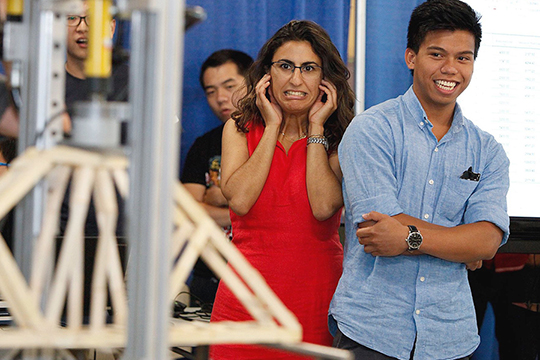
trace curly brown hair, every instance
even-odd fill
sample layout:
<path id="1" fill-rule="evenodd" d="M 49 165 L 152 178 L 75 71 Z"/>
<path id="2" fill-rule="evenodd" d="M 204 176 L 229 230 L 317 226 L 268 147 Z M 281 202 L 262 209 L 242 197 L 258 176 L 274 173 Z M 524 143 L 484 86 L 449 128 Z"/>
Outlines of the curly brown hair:
<path id="1" fill-rule="evenodd" d="M 239 131 L 248 132 L 248 123 L 257 124 L 265 124 L 256 102 L 256 86 L 259 80 L 268 72 L 275 52 L 284 44 L 291 41 L 305 41 L 309 42 L 313 50 L 321 59 L 324 78 L 334 84 L 337 90 L 337 108 L 324 125 L 324 134 L 328 140 L 330 152 L 334 151 L 339 144 L 346 128 L 354 116 L 354 110 L 355 96 L 347 81 L 351 75 L 326 31 L 319 25 L 311 21 L 302 20 L 302 21 L 293 20 L 282 27 L 263 46 L 259 52 L 258 57 L 249 70 L 246 79 L 247 94 L 238 102 L 238 110 L 231 115 L 234 120 Z"/>

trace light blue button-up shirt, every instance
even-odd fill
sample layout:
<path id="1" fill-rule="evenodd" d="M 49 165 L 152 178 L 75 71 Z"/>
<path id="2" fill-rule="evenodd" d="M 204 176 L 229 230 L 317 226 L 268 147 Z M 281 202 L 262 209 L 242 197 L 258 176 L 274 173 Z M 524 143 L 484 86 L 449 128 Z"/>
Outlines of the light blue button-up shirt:
<path id="1" fill-rule="evenodd" d="M 453 122 L 447 133 L 439 142 L 432 132 L 433 127 L 411 87 L 404 95 L 374 107 L 357 116 L 349 126 L 339 147 L 339 159 L 343 174 L 343 192 L 346 211 L 346 234 L 344 270 L 330 307 L 330 329 L 335 330 L 336 321 L 342 333 L 356 342 L 389 356 L 408 360 L 416 338 L 415 360 L 454 359 L 470 355 L 479 344 L 474 307 L 464 264 L 451 262 L 427 255 L 411 256 L 377 257 L 365 253 L 355 234 L 358 223 L 363 222 L 362 215 L 371 211 L 377 211 L 391 216 L 404 213 L 431 223 L 449 227 L 482 221 L 492 222 L 504 232 L 503 244 L 507 240 L 509 232 L 509 218 L 506 211 L 506 196 L 509 185 L 509 161 L 501 145 L 463 116 L 459 106 L 455 108 Z M 474 173 L 480 173 L 479 182 L 459 178 L 471 167 Z"/>

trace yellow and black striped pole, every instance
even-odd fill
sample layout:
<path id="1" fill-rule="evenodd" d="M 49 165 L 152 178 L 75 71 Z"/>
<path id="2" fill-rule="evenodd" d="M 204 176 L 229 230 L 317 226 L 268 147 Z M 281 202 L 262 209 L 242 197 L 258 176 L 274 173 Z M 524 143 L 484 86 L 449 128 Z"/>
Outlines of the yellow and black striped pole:
<path id="1" fill-rule="evenodd" d="M 88 56 L 85 63 L 85 73 L 90 86 L 90 91 L 94 94 L 100 94 L 104 96 L 108 93 L 109 87 L 109 78 L 111 74 L 112 62 L 112 38 L 111 27 L 112 17 L 111 12 L 112 0 L 87 0 L 89 24 L 88 43 Z"/>
<path id="2" fill-rule="evenodd" d="M 10 21 L 22 21 L 22 17 L 24 8 L 24 1 L 22 0 L 8 0 L 6 6 L 7 20 Z"/>

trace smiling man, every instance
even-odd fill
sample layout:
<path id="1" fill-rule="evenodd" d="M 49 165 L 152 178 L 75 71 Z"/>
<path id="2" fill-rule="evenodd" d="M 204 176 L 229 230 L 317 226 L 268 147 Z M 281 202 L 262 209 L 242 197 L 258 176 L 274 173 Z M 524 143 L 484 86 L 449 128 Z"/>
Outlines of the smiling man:
<path id="1" fill-rule="evenodd" d="M 468 5 L 458 0 L 428 0 L 413 11 L 409 24 L 405 61 L 413 76 L 413 85 L 404 95 L 375 106 L 356 117 L 348 128 L 339 147 L 339 158 L 343 174 L 343 193 L 346 210 L 346 238 L 344 270 L 330 308 L 330 328 L 336 332 L 333 345 L 354 351 L 356 359 L 468 359 L 479 344 L 474 308 L 467 277 L 467 267 L 474 269 L 480 266 L 482 260 L 492 258 L 500 245 L 506 242 L 509 232 L 509 220 L 506 210 L 506 196 L 509 185 L 509 161 L 502 147 L 493 137 L 476 126 L 462 114 L 457 99 L 470 82 L 481 39 L 481 29 L 478 16 Z"/>
<path id="2" fill-rule="evenodd" d="M 76 15 L 67 15 L 67 27 L 68 31 L 67 40 L 67 50 L 66 71 L 71 75 L 79 79 L 85 79 L 84 64 L 88 56 L 88 31 L 89 19 L 85 10 L 84 14 Z M 111 24 L 111 34 L 114 34 L 115 24 L 114 19 Z"/>
<path id="3" fill-rule="evenodd" d="M 236 109 L 236 102 L 245 94 L 244 83 L 244 77 L 254 60 L 249 55 L 237 50 L 224 49 L 215 52 L 208 57 L 202 65 L 199 78 L 201 86 L 205 92 L 207 101 L 212 111 L 223 124 L 196 139 L 194 143 L 187 154 L 181 180 L 185 187 L 203 206 L 218 225 L 222 226 L 225 232 L 230 236 L 230 221 L 228 204 L 220 189 L 221 153 L 222 135 L 224 124 Z M 194 269 L 193 279 L 190 285 L 190 291 L 197 300 L 194 304 L 199 306 L 203 303 L 212 303 L 217 290 L 218 280 L 203 262 L 199 259 Z"/>
<path id="4" fill-rule="evenodd" d="M 88 56 L 88 36 L 90 20 L 87 12 L 88 10 L 88 5 L 86 1 L 82 1 L 81 3 L 83 12 L 80 14 L 71 14 L 66 16 L 67 32 L 67 40 L 66 44 L 67 52 L 66 64 L 65 68 L 68 74 L 79 79 L 85 79 L 85 66 L 84 64 Z M 116 20 L 112 18 L 110 25 L 110 36 L 113 37 L 116 29 Z"/>

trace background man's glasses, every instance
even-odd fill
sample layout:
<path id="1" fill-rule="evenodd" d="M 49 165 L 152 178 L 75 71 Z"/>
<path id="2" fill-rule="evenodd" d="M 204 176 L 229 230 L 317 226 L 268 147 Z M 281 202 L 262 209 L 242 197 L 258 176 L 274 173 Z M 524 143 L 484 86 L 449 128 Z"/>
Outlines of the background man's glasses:
<path id="1" fill-rule="evenodd" d="M 283 76 L 293 76 L 295 69 L 299 69 L 301 74 L 304 79 L 312 79 L 319 78 L 322 73 L 322 68 L 318 65 L 314 63 L 309 63 L 298 66 L 295 66 L 293 63 L 285 61 L 277 61 L 271 63 L 279 74 Z"/>
<path id="2" fill-rule="evenodd" d="M 11 165 L 8 163 L 0 162 L 0 166 L 4 166 L 8 167 Z"/>
<path id="3" fill-rule="evenodd" d="M 67 25 L 71 27 L 78 27 L 84 18 L 84 20 L 86 25 L 88 26 L 88 16 L 68 15 L 67 18 Z"/>

